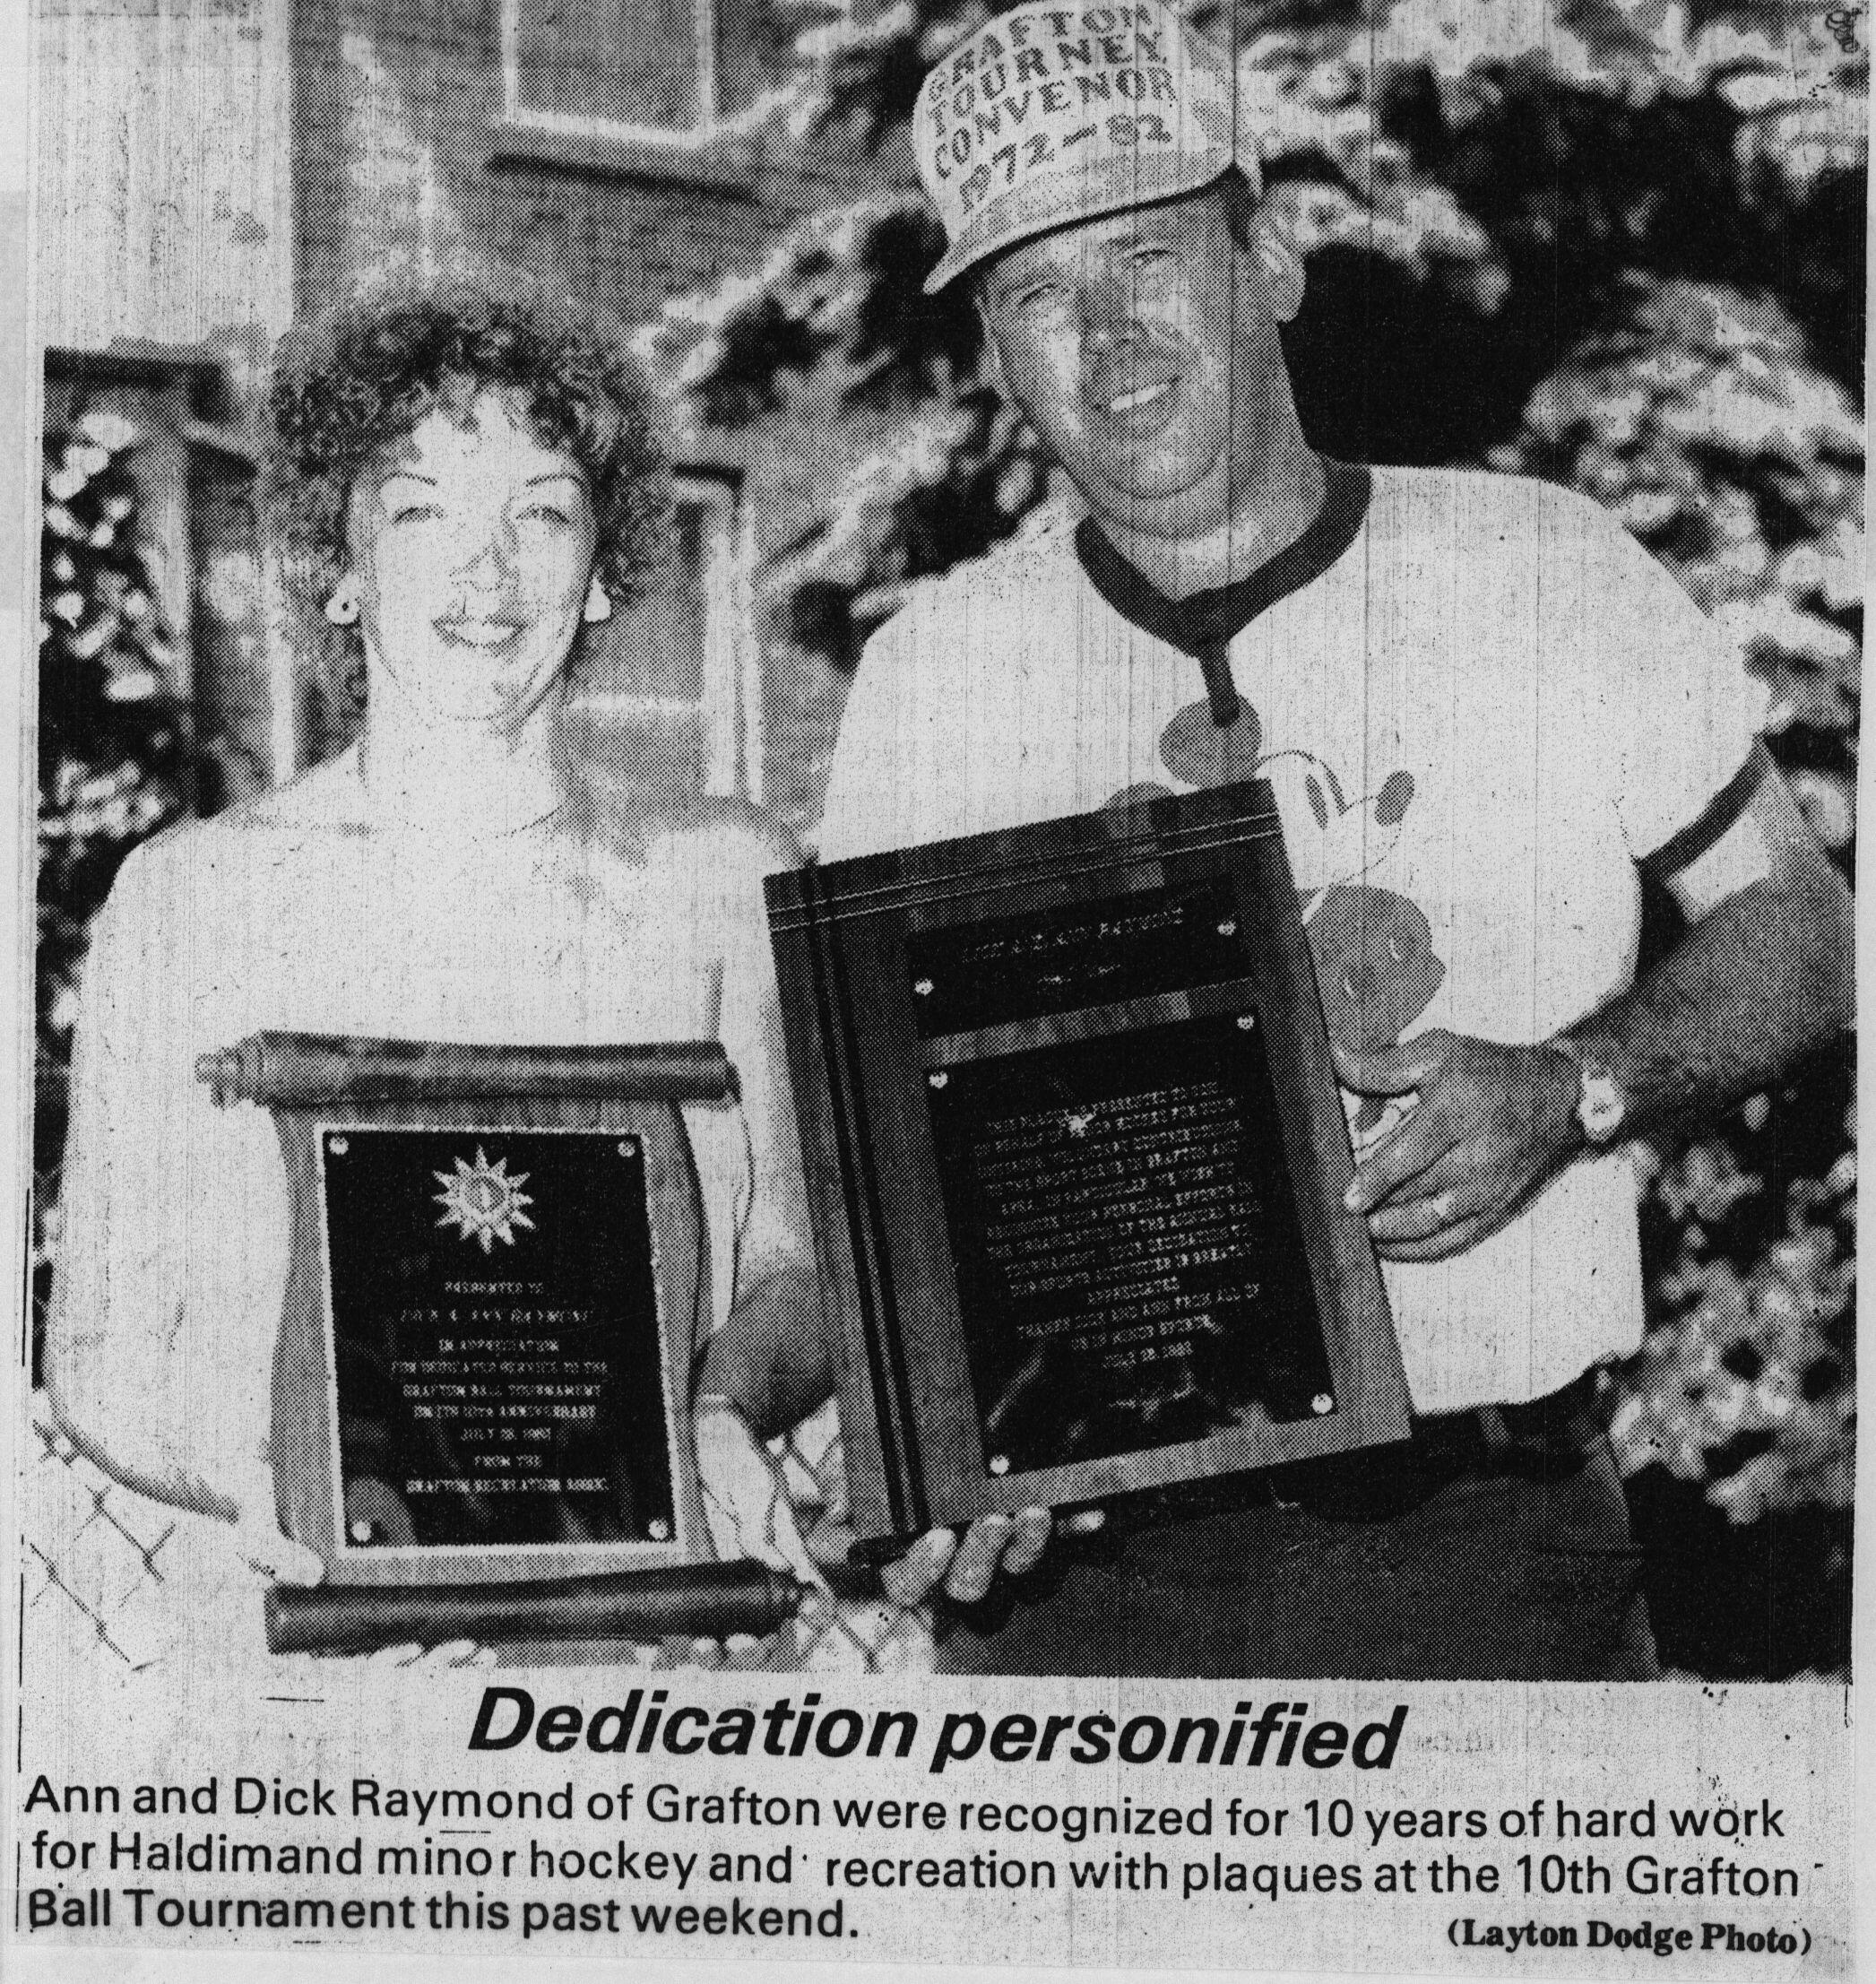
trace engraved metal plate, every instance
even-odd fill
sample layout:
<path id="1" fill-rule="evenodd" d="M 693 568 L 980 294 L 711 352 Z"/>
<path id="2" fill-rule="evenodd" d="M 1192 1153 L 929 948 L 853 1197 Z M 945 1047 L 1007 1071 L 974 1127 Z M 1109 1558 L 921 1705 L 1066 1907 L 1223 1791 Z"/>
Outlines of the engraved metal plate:
<path id="1" fill-rule="evenodd" d="M 1260 1035 L 1227 1014 L 962 1062 L 928 1074 L 928 1094 L 988 1470 L 1022 1472 L 1204 1439 L 1228 1427 L 1308 1418 L 1333 1409 L 1331 1379 Z"/>
<path id="2" fill-rule="evenodd" d="M 326 1127 L 319 1134 L 345 1541 L 353 1548 L 663 1542 L 674 1534 L 672 1449 L 642 1141 L 612 1131 Z"/>
<path id="3" fill-rule="evenodd" d="M 920 1034 L 927 1038 L 1036 1019 L 1057 1013 L 1193 989 L 1241 978 L 1248 969 L 1230 883 L 1221 878 L 1180 890 L 1156 888 L 1080 901 L 1039 912 L 912 933 L 908 948 Z"/>

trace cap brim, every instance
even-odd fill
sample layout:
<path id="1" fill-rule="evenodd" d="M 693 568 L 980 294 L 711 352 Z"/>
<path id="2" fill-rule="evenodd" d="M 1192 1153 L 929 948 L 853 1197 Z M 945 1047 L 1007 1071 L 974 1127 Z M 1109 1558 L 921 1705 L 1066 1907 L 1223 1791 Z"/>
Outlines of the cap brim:
<path id="1" fill-rule="evenodd" d="M 1055 172 L 990 202 L 973 217 L 924 282 L 924 293 L 934 296 L 969 267 L 1026 238 L 1197 190 L 1215 181 L 1238 161 L 1230 147 L 1219 147 L 1201 152 L 1183 152 L 1170 159 L 1149 160 L 1132 153 L 1101 162 L 1070 181 Z"/>

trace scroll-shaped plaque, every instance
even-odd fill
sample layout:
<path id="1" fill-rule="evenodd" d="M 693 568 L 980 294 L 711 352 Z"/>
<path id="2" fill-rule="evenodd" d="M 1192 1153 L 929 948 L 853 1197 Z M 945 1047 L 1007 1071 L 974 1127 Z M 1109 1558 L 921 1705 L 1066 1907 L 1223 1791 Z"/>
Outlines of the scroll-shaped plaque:
<path id="1" fill-rule="evenodd" d="M 272 1106 L 287 1165 L 291 1205 L 291 1265 L 273 1373 L 272 1447 L 281 1528 L 325 1559 L 328 1589 L 317 1598 L 269 1611 L 277 1643 L 356 1646 L 387 1630 L 422 1640 L 426 1590 L 496 1637 L 527 1637 L 531 1608 L 517 1594 L 467 1603 L 475 1587 L 536 1586 L 540 1634 L 581 1635 L 684 1616 L 683 1568 L 711 1557 L 687 1427 L 691 1361 L 709 1311 L 711 1267 L 699 1187 L 680 1105 L 728 1105 L 735 1077 L 717 1043 L 596 1049 L 488 1048 L 264 1033 L 203 1061 L 198 1071 L 221 1101 L 255 1100 Z M 692 1594 L 716 1632 L 725 1606 L 751 1614 L 730 1631 L 773 1630 L 775 1581 L 713 1572 Z M 332 1587 L 380 1587 L 381 1596 L 347 1608 Z M 656 1568 L 661 1579 L 635 1594 L 620 1572 Z"/>
<path id="2" fill-rule="evenodd" d="M 1353 1165 L 1318 991 L 1270 792 L 1256 783 L 772 877 L 766 886 L 829 1328 L 839 1348 L 849 1489 L 861 1539 L 886 1548 L 926 1528 L 1039 1503 L 1059 1505 L 1405 1438 L 1408 1393 L 1366 1224 L 1341 1203 Z"/>

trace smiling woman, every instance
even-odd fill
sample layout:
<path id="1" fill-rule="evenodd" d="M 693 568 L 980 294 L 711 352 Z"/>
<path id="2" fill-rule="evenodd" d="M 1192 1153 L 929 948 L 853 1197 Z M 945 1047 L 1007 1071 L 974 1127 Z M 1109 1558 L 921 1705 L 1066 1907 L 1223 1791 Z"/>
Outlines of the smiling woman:
<path id="1" fill-rule="evenodd" d="M 542 446 L 496 394 L 484 391 L 458 420 L 442 407 L 422 420 L 403 446 L 356 496 L 347 524 L 352 572 L 339 612 L 357 615 L 365 629 L 367 664 L 406 703 L 449 722 L 487 723 L 512 732 L 535 718 L 567 658 L 581 619 L 608 618 L 611 604 L 593 568 L 594 524 L 585 475 L 573 457 Z"/>
<path id="2" fill-rule="evenodd" d="M 577 562 L 585 536 L 586 605 L 595 615 L 627 602 L 661 563 L 667 547 L 670 490 L 666 462 L 648 390 L 616 325 L 522 284 L 395 285 L 287 334 L 278 351 L 271 402 L 275 441 L 264 483 L 264 507 L 301 640 L 354 698 L 367 692 L 366 654 L 376 628 L 359 618 L 367 605 L 389 601 L 402 634 L 422 623 L 430 588 L 463 581 L 457 595 L 432 602 L 430 618 L 447 618 L 500 592 L 500 557 L 540 594 L 557 539 Z M 392 560 L 391 584 L 368 585 L 380 556 Z M 486 550 L 498 561 L 470 573 L 469 565 Z M 475 615 L 454 615 L 458 633 Z M 571 657 L 572 628 L 558 658 Z"/>
<path id="3" fill-rule="evenodd" d="M 232 1524 L 235 1559 L 267 1575 L 308 1580 L 322 1567 L 280 1533 L 272 1379 L 287 1269 L 285 1179 L 266 1118 L 254 1108 L 215 1109 L 193 1076 L 196 1060 L 263 1029 L 505 1047 L 721 1040 L 739 1075 L 739 1103 L 685 1107 L 709 1256 L 707 1333 L 738 1304 L 784 1300 L 808 1273 L 798 1159 L 787 1113 L 759 879 L 795 855 L 749 807 L 719 801 L 622 810 L 561 720 L 587 631 L 638 593 L 663 555 L 670 491 L 648 391 L 618 331 L 586 311 L 530 290 L 462 286 L 385 291 L 288 334 L 275 367 L 265 511 L 299 632 L 364 700 L 364 732 L 355 748 L 264 800 L 146 845 L 125 865 L 97 926 L 83 982 L 65 1203 L 66 1239 L 48 1342 L 47 1387 L 65 1431 L 126 1486 Z M 532 1227 L 541 1185 L 478 1152 L 441 1183 L 445 1219 L 486 1252 Z M 675 1368 L 688 1373 L 700 1344 L 673 1343 Z"/>

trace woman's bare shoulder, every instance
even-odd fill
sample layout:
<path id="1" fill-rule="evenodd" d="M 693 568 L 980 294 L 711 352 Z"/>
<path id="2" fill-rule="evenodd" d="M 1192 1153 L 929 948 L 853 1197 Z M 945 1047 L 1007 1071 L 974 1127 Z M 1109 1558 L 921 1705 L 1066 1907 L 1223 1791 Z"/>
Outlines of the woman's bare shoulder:
<path id="1" fill-rule="evenodd" d="M 362 820 L 357 746 L 303 771 L 281 784 L 228 809 L 206 824 L 225 834 L 337 827 Z"/>
<path id="2" fill-rule="evenodd" d="M 225 891 L 231 879 L 259 859 L 278 852 L 281 836 L 338 824 L 349 815 L 350 780 L 344 760 L 321 765 L 288 784 L 258 794 L 209 818 L 189 817 L 174 821 L 138 845 L 120 865 L 110 896 L 120 918 L 136 906 L 160 904 L 202 888 Z"/>

